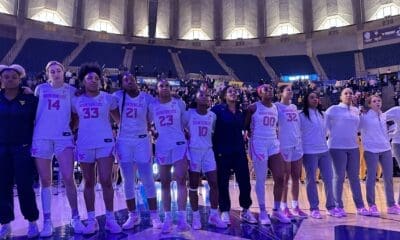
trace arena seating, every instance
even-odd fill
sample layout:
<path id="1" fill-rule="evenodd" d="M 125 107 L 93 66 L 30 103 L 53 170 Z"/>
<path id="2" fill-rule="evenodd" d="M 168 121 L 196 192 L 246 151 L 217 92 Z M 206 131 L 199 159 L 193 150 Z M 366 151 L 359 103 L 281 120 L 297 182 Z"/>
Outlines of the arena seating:
<path id="1" fill-rule="evenodd" d="M 390 44 L 392 45 L 388 45 L 370 48 L 366 48 L 362 50 L 363 54 L 364 61 L 366 69 L 372 68 L 376 68 L 389 66 L 398 65 L 400 64 L 400 44 Z"/>
<path id="2" fill-rule="evenodd" d="M 174 50 L 170 47 L 159 46 L 145 45 L 135 45 L 135 49 L 133 53 L 133 58 L 131 68 L 133 72 L 136 66 L 144 66 L 138 70 L 141 75 L 148 76 L 153 75 L 156 73 L 160 74 L 161 73 L 165 73 L 169 77 L 177 77 L 177 73 L 171 55 L 168 50 L 170 49 Z"/>
<path id="3" fill-rule="evenodd" d="M 123 65 L 123 62 L 125 54 L 125 44 L 110 43 L 102 42 L 89 42 L 83 49 L 76 58 L 72 61 L 71 66 L 79 66 L 86 62 L 97 62 L 101 66 L 109 68 L 117 68 Z"/>
<path id="4" fill-rule="evenodd" d="M 347 51 L 349 52 L 330 53 L 317 55 L 317 57 L 326 74 L 328 79 L 345 80 L 349 79 L 356 75 L 355 68 L 355 62 L 354 51 Z"/>
<path id="5" fill-rule="evenodd" d="M 258 83 L 260 79 L 266 80 L 270 80 L 270 77 L 256 56 L 248 54 L 219 54 L 219 56 L 234 72 L 238 78 L 244 82 L 253 83 Z"/>
<path id="6" fill-rule="evenodd" d="M 308 56 L 304 55 L 295 55 L 291 56 L 284 56 L 270 57 L 266 57 L 266 60 L 274 70 L 275 72 L 278 76 L 283 75 L 295 75 L 308 74 L 312 74 L 316 73 L 316 72 L 312 65 L 311 61 Z"/>
<path id="7" fill-rule="evenodd" d="M 0 60 L 4 58 L 15 42 L 15 39 L 8 38 L 4 37 L 0 37 Z"/>
<path id="8" fill-rule="evenodd" d="M 186 73 L 198 73 L 201 71 L 207 74 L 218 75 L 228 75 L 209 51 L 204 50 L 182 49 L 177 50 L 180 52 L 178 55 L 182 63 L 184 69 Z"/>
<path id="9" fill-rule="evenodd" d="M 17 63 L 23 66 L 31 72 L 39 72 L 43 70 L 48 61 L 52 60 L 56 60 L 61 62 L 79 45 L 76 43 L 41 39 L 31 38 L 27 39 L 24 45 L 14 61 L 14 63 Z"/>

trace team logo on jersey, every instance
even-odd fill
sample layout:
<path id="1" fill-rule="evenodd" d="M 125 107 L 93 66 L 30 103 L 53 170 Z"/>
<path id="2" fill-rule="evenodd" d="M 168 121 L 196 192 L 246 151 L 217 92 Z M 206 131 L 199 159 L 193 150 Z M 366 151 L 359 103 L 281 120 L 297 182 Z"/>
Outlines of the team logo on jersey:
<path id="1" fill-rule="evenodd" d="M 25 100 L 21 100 L 19 101 L 22 107 L 23 106 L 24 106 L 26 102 Z"/>

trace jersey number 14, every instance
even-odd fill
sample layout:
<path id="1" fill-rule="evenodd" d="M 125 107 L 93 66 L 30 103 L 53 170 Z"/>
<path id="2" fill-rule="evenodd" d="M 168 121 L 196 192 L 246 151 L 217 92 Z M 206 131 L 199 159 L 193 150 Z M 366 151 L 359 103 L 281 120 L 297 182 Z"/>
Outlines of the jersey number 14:
<path id="1" fill-rule="evenodd" d="M 59 110 L 60 108 L 60 100 L 53 100 L 52 102 L 52 99 L 48 99 L 48 110 L 53 110 L 51 109 Z"/>

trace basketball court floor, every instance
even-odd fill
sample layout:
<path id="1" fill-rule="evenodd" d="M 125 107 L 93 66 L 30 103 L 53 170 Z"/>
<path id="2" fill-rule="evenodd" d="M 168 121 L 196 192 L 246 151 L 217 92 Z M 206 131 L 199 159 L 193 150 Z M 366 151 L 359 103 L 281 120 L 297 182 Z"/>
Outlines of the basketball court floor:
<path id="1" fill-rule="evenodd" d="M 149 213 L 146 209 L 146 205 L 143 188 L 139 187 L 137 191 L 138 197 L 137 203 L 143 219 L 142 223 L 131 230 L 116 234 L 110 234 L 104 230 L 105 212 L 101 191 L 96 191 L 96 213 L 100 227 L 100 232 L 90 236 L 74 235 L 69 226 L 70 212 L 64 188 L 58 187 L 53 189 L 52 216 L 55 232 L 53 236 L 47 239 L 175 239 L 207 239 L 211 240 L 240 239 L 267 239 L 276 240 L 303 239 L 312 240 L 316 239 L 331 240 L 338 240 L 345 239 L 349 240 L 370 239 L 400 239 L 400 215 L 386 215 L 383 182 L 378 182 L 376 186 L 378 208 L 382 213 L 380 218 L 356 216 L 349 185 L 346 180 L 343 194 L 346 210 L 349 214 L 344 218 L 335 218 L 327 216 L 324 206 L 325 200 L 322 182 L 318 184 L 318 188 L 320 199 L 320 208 L 324 219 L 294 219 L 291 224 L 282 224 L 273 220 L 270 226 L 254 225 L 240 222 L 240 207 L 238 201 L 239 190 L 236 184 L 231 180 L 230 190 L 232 205 L 231 217 L 232 225 L 226 229 L 217 229 L 207 225 L 209 203 L 207 182 L 203 181 L 203 187 L 199 188 L 199 198 L 201 209 L 203 228 L 199 230 L 193 230 L 185 232 L 177 232 L 175 227 L 173 232 L 169 234 L 162 234 L 160 230 L 152 229 L 149 223 Z M 12 222 L 13 235 L 11 239 L 25 239 L 27 224 L 20 212 L 17 198 L 15 198 L 15 206 L 16 220 Z M 117 219 L 120 225 L 127 219 L 128 215 L 125 204 L 122 185 L 115 192 L 114 202 Z M 266 185 L 267 211 L 271 212 L 272 200 L 272 180 L 268 179 Z M 300 194 L 300 207 L 308 211 L 309 206 L 306 195 L 305 185 L 301 183 Z M 79 208 L 83 221 L 87 218 L 82 191 L 78 195 Z M 252 190 L 252 196 L 253 204 L 250 210 L 258 217 L 258 205 L 255 191 Z M 396 200 L 399 194 L 400 179 L 395 177 L 394 183 Z M 173 208 L 176 212 L 176 186 L 172 184 Z M 157 198 L 161 198 L 160 184 L 157 182 Z M 38 206 L 41 211 L 39 190 L 36 188 Z M 191 223 L 191 213 L 188 201 L 188 222 Z M 361 186 L 365 197 L 365 183 L 361 182 Z M 38 222 L 40 230 L 42 223 L 42 215 Z M 160 213 L 161 218 L 165 217 Z M 289 202 L 291 201 L 289 193 Z"/>

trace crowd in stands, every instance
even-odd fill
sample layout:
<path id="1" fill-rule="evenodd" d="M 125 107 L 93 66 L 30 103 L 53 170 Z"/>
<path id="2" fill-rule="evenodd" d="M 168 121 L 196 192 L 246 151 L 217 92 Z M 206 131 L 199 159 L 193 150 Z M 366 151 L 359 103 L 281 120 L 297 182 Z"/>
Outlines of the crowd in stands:
<path id="1" fill-rule="evenodd" d="M 394 76 L 367 80 L 365 79 L 353 79 L 345 81 L 317 81 L 299 80 L 291 82 L 293 91 L 293 96 L 292 103 L 296 105 L 300 110 L 302 107 L 303 97 L 311 90 L 318 92 L 320 95 L 322 105 L 326 109 L 331 105 L 339 103 L 339 97 L 342 89 L 348 87 L 352 88 L 355 93 L 358 97 L 358 106 L 364 106 L 366 100 L 370 95 L 375 94 L 382 95 L 382 87 L 388 86 L 389 81 L 394 88 L 394 97 L 393 95 L 394 104 L 389 104 L 399 106 L 400 94 L 400 82 Z M 195 94 L 199 88 L 207 89 L 210 93 L 214 105 L 219 102 L 219 94 L 223 87 L 230 83 L 226 81 L 222 84 L 217 85 L 215 80 L 203 74 L 202 79 L 179 79 L 180 86 L 173 88 L 175 94 L 183 99 L 189 107 L 193 104 Z M 237 93 L 239 97 L 239 104 L 242 109 L 246 109 L 248 105 L 258 100 L 255 87 L 263 83 L 269 83 L 276 89 L 280 83 L 269 80 L 260 80 L 257 84 L 253 85 L 244 84 L 237 87 Z M 103 79 L 103 91 L 112 92 L 120 88 L 120 81 L 123 73 L 128 69 L 124 67 L 120 67 L 120 74 L 116 76 L 105 73 Z M 31 74 L 24 80 L 24 84 L 33 90 L 37 85 L 46 81 L 46 75 L 44 71 L 36 74 Z M 76 73 L 68 69 L 65 73 L 65 81 L 78 89 L 80 86 Z M 156 94 L 155 86 L 143 83 L 140 86 L 141 90 L 155 96 Z M 170 76 L 163 74 L 156 74 L 156 78 L 164 77 L 168 78 Z M 275 90 L 275 101 L 278 101 L 278 94 Z"/>

